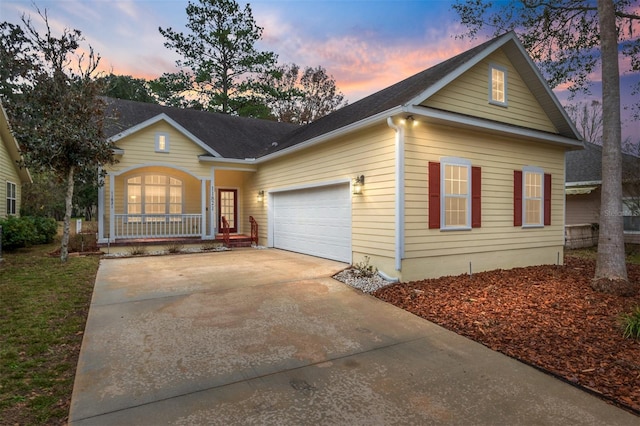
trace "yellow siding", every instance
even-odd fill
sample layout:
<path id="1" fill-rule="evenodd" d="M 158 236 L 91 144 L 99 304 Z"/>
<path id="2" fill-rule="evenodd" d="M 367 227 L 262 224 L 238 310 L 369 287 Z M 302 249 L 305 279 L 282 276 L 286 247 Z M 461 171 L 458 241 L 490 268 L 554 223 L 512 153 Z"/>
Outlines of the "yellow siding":
<path id="1" fill-rule="evenodd" d="M 556 129 L 505 54 L 500 50 L 495 52 L 425 101 L 424 106 L 450 111 L 548 132 L 557 133 Z M 489 87 L 489 64 L 498 65 L 507 69 L 507 107 L 490 104 L 488 99 Z"/>
<path id="2" fill-rule="evenodd" d="M 16 165 L 11 158 L 2 136 L 0 136 L 0 218 L 6 218 L 7 214 L 6 208 L 7 186 L 7 181 L 16 184 L 16 194 L 17 198 L 16 207 L 16 213 L 19 215 L 21 195 L 21 189 L 22 187 L 20 178 L 16 169 Z"/>
<path id="3" fill-rule="evenodd" d="M 448 268 L 449 262 L 434 262 L 439 256 L 452 256 L 466 264 L 474 258 L 481 258 L 486 265 L 478 264 L 478 269 L 485 269 L 494 264 L 492 259 L 497 258 L 506 265 L 517 264 L 527 249 L 557 252 L 562 252 L 564 212 L 564 151 L 554 147 L 487 134 L 465 131 L 450 127 L 422 123 L 407 132 L 406 145 L 406 221 L 405 258 L 402 277 L 415 275 L 410 265 L 414 265 L 432 276 L 452 273 Z M 461 157 L 471 161 L 473 166 L 480 166 L 482 171 L 482 227 L 465 231 L 441 231 L 437 229 L 428 229 L 428 165 L 430 161 L 438 162 L 445 156 Z M 552 209 L 551 226 L 526 229 L 513 226 L 513 170 L 521 170 L 525 166 L 537 166 L 552 174 Z M 422 265 L 418 260 L 426 258 L 431 259 Z M 407 272 L 404 265 L 409 266 Z"/>
<path id="4" fill-rule="evenodd" d="M 498 269 L 506 269 L 536 265 L 553 264 L 563 264 L 563 245 L 555 245 L 556 246 L 535 247 L 524 249 L 517 249 L 507 248 L 491 252 L 451 254 L 426 258 L 408 259 L 403 262 L 402 281 L 413 281 L 427 278 L 474 273 Z"/>
<path id="5" fill-rule="evenodd" d="M 141 130 L 118 141 L 116 145 L 125 151 L 124 155 L 118 157 L 119 163 L 105 169 L 109 171 L 115 171 L 146 164 L 167 164 L 188 170 L 197 176 L 204 178 L 210 177 L 211 165 L 198 161 L 198 156 L 205 154 L 204 150 L 181 133 L 165 122 L 161 121 Z M 157 132 L 167 133 L 169 138 L 170 153 L 161 153 L 155 152 L 155 136 Z"/>
<path id="6" fill-rule="evenodd" d="M 379 126 L 344 137 L 259 165 L 257 174 L 251 175 L 246 187 L 244 203 L 248 215 L 253 215 L 260 225 L 260 243 L 266 245 L 267 239 L 267 224 L 268 192 L 273 190 L 352 179 L 358 175 L 365 175 L 364 194 L 352 197 L 352 241 L 353 251 L 386 258 L 394 257 L 395 184 L 394 153 L 395 145 L 394 132 L 384 124 Z M 263 202 L 257 202 L 257 194 L 259 190 L 265 190 L 265 198 Z"/>

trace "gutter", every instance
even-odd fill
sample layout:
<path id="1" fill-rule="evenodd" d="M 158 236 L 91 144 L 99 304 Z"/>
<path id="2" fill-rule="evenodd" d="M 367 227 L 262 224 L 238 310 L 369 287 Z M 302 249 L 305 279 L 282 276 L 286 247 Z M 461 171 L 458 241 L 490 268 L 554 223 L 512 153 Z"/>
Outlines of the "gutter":
<path id="1" fill-rule="evenodd" d="M 405 135 L 404 126 L 395 124 L 391 116 L 387 118 L 387 125 L 395 131 L 395 168 L 396 172 L 395 181 L 396 192 L 395 207 L 395 267 L 396 271 L 401 271 L 402 260 L 404 253 L 404 243 L 405 229 L 404 225 L 405 207 L 405 195 L 404 176 L 405 172 L 404 143 Z"/>

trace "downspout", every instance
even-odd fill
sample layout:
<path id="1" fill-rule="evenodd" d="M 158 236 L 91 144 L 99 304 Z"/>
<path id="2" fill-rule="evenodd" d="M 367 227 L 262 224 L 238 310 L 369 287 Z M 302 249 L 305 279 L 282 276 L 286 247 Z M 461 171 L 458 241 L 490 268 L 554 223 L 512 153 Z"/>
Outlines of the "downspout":
<path id="1" fill-rule="evenodd" d="M 404 146 L 404 126 L 395 124 L 392 117 L 388 117 L 387 122 L 388 126 L 395 130 L 395 169 L 396 173 L 395 180 L 396 191 L 395 206 L 395 267 L 396 271 L 401 271 L 402 259 L 404 255 L 404 241 L 405 229 L 404 225 L 405 207 L 405 192 L 404 181 L 405 169 Z"/>

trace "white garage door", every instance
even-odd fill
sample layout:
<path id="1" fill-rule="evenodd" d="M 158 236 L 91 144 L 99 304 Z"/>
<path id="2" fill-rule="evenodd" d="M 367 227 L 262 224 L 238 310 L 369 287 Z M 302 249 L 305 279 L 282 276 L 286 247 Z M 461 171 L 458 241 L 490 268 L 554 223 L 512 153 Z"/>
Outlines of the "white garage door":
<path id="1" fill-rule="evenodd" d="M 349 185 L 346 184 L 275 193 L 273 197 L 274 229 L 274 247 L 334 260 L 350 263 L 352 255 L 351 242 L 351 202 Z"/>

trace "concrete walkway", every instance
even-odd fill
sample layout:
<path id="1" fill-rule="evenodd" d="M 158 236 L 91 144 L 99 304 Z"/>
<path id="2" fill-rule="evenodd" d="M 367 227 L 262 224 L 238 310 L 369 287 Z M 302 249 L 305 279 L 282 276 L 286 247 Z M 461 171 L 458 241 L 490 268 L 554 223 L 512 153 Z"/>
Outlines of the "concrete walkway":
<path id="1" fill-rule="evenodd" d="M 70 413 L 70 425 L 198 425 L 202 424 L 341 425 L 433 424 L 480 425 L 639 425 L 639 418 L 527 366 L 329 278 L 346 264 L 277 250 L 246 250 L 215 253 L 103 260 L 99 268 L 76 377 Z"/>

